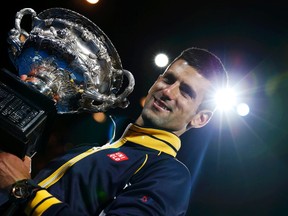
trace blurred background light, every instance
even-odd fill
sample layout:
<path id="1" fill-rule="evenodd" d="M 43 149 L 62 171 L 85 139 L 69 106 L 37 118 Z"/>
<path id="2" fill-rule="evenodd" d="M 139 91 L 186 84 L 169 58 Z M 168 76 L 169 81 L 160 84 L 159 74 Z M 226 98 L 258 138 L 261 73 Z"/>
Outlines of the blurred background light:
<path id="1" fill-rule="evenodd" d="M 105 113 L 101 112 L 97 112 L 99 113 L 93 113 L 92 115 L 94 120 L 99 123 L 102 123 L 106 121 L 106 117 Z"/>
<path id="2" fill-rule="evenodd" d="M 249 104 L 243 103 L 239 103 L 237 106 L 236 111 L 237 109 L 237 113 L 241 116 L 245 116 L 249 114 L 250 110 L 249 106 L 247 105 Z"/>
<path id="3" fill-rule="evenodd" d="M 146 98 L 146 96 L 145 96 L 141 98 L 140 99 L 140 106 L 143 107 L 144 107 L 145 102 Z"/>
<path id="4" fill-rule="evenodd" d="M 86 0 L 87 2 L 91 4 L 95 4 L 99 2 L 99 0 Z"/>
<path id="5" fill-rule="evenodd" d="M 156 65 L 156 66 L 160 67 L 164 67 L 167 66 L 167 65 L 169 61 L 169 59 L 167 55 L 163 53 L 158 53 L 160 54 L 157 54 L 154 60 L 154 61 Z"/>

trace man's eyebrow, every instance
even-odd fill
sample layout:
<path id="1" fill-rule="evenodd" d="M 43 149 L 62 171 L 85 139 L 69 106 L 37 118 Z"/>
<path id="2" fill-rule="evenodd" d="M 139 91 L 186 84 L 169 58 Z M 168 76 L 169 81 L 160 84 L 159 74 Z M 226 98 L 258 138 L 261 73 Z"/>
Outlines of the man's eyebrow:
<path id="1" fill-rule="evenodd" d="M 172 78 L 176 79 L 175 75 L 170 71 L 166 71 L 163 75 L 165 77 Z"/>

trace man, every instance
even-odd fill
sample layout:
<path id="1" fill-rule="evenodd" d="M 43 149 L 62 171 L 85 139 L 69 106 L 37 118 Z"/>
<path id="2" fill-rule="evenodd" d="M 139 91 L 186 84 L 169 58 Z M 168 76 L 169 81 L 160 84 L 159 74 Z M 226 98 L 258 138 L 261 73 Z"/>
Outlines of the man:
<path id="1" fill-rule="evenodd" d="M 191 183 L 190 174 L 186 166 L 176 159 L 177 152 L 181 145 L 179 137 L 185 132 L 192 128 L 200 128 L 208 123 L 214 112 L 214 106 L 212 98 L 216 88 L 227 85 L 227 74 L 219 58 L 207 50 L 198 48 L 190 48 L 185 50 L 169 65 L 165 71 L 155 82 L 148 93 L 143 110 L 135 123 L 128 126 L 120 139 L 112 144 L 107 144 L 101 147 L 79 146 L 63 156 L 52 161 L 49 166 L 38 174 L 34 179 L 30 181 L 30 159 L 26 157 L 24 161 L 8 153 L 0 153 L 0 187 L 10 190 L 10 202 L 18 202 L 20 207 L 28 215 L 126 215 L 133 215 L 137 216 L 148 215 L 178 216 L 185 215 L 188 207 Z M 29 196 L 17 198 L 19 186 L 23 190 L 28 187 Z"/>

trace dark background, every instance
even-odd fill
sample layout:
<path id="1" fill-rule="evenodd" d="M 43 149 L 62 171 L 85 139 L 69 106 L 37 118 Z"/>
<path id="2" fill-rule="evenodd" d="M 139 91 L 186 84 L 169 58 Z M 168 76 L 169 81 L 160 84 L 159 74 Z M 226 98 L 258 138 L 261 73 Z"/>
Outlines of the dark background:
<path id="1" fill-rule="evenodd" d="M 0 41 L 1 53 L 1 66 L 13 71 L 14 69 L 8 58 L 6 40 L 8 31 L 14 27 L 14 20 L 16 12 L 25 7 L 31 7 L 38 13 L 51 7 L 65 7 L 84 15 L 100 27 L 110 39 L 120 55 L 123 67 L 133 73 L 136 83 L 134 91 L 129 97 L 131 105 L 125 110 L 117 108 L 108 112 L 120 126 L 115 136 L 119 135 L 127 120 L 136 118 L 140 111 L 139 99 L 143 97 L 154 80 L 162 70 L 155 67 L 153 63 L 153 56 L 160 51 L 166 52 L 172 60 L 183 49 L 193 46 L 206 48 L 220 57 L 230 74 L 231 85 L 238 89 L 238 97 L 250 105 L 250 114 L 242 118 L 233 112 L 228 115 L 216 113 L 211 123 L 204 128 L 190 131 L 181 137 L 183 143 L 178 158 L 185 163 L 190 170 L 193 178 L 193 185 L 188 216 L 221 216 L 288 215 L 288 175 L 287 169 L 288 143 L 287 128 L 288 58 L 288 8 L 284 3 L 255 1 L 212 2 L 183 0 L 173 1 L 156 0 L 136 1 L 102 0 L 96 5 L 90 5 L 80 0 L 57 0 L 37 1 L 19 0 L 2 4 Z M 34 157 L 38 164 L 34 164 L 36 172 L 48 160 L 63 152 L 68 148 L 80 142 L 106 142 L 111 136 L 111 121 L 101 124 L 94 122 L 90 115 L 83 114 L 74 116 L 59 116 L 55 123 L 47 148 Z"/>

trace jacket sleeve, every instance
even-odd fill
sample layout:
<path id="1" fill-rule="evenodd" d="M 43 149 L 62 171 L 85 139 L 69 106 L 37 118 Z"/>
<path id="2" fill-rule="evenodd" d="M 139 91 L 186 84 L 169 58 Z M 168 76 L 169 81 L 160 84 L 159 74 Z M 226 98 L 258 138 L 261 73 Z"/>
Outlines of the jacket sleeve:
<path id="1" fill-rule="evenodd" d="M 118 216 L 122 215 L 129 216 L 142 216 L 146 215 L 153 216 L 184 216 L 187 210 L 190 197 L 191 185 L 191 176 L 189 171 L 184 165 L 177 161 L 177 163 L 170 163 L 169 160 L 164 160 L 149 166 L 148 166 L 139 171 L 131 180 L 131 181 L 124 190 L 120 192 L 111 204 L 102 212 L 101 216 Z"/>
<path id="2" fill-rule="evenodd" d="M 53 196 L 46 190 L 39 190 L 33 199 L 29 201 L 25 209 L 25 214 L 28 215 L 46 215 L 43 213 L 47 213 L 46 211 L 50 209 L 53 206 L 54 211 L 53 215 L 57 215 L 57 212 L 66 207 L 66 204 L 63 203 L 59 200 Z M 56 209 L 54 205 L 58 206 L 57 207 Z"/>

